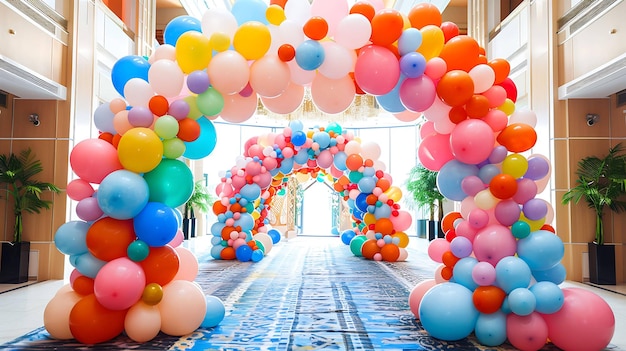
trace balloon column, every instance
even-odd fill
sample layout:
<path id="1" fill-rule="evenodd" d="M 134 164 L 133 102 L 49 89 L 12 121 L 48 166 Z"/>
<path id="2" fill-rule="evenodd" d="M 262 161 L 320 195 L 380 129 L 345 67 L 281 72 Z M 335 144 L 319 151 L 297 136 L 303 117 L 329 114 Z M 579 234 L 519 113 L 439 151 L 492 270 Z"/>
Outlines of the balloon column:
<path id="1" fill-rule="evenodd" d="M 305 131 L 300 121 L 293 121 L 280 133 L 265 134 L 249 139 L 244 146 L 244 154 L 231 169 L 225 172 L 216 190 L 219 200 L 214 203 L 213 210 L 218 220 L 212 227 L 213 241 L 212 256 L 217 259 L 238 259 L 242 261 L 260 261 L 271 249 L 273 244 L 280 240 L 280 232 L 269 226 L 267 216 L 274 196 L 279 196 L 281 188 L 292 173 L 303 173 L 317 178 L 326 176 L 347 202 L 354 222 L 354 228 L 342 233 L 342 240 L 356 256 L 363 256 L 369 259 L 391 261 L 404 260 L 407 256 L 408 236 L 403 232 L 411 226 L 412 218 L 409 213 L 400 209 L 401 190 L 392 184 L 391 176 L 385 172 L 385 164 L 379 160 L 381 149 L 375 142 L 361 142 L 337 123 Z"/>

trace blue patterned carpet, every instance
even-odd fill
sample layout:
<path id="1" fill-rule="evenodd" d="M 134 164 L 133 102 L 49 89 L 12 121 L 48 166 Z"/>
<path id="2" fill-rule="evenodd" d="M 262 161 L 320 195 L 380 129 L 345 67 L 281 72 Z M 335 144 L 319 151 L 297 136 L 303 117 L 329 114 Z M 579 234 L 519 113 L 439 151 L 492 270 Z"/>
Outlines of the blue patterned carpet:
<path id="1" fill-rule="evenodd" d="M 40 328 L 9 343 L 0 346 L 0 350 L 266 350 L 513 350 L 509 345 L 502 345 L 498 348 L 488 348 L 480 345 L 470 338 L 453 343 L 440 341 L 429 336 L 421 327 L 410 311 L 408 304 L 408 296 L 413 286 L 422 279 L 432 277 L 434 265 L 425 255 L 411 251 L 408 262 L 385 263 L 366 260 L 353 256 L 349 249 L 337 238 L 307 237 L 278 243 L 263 260 L 257 263 L 233 261 L 215 261 L 205 254 L 199 253 L 200 271 L 197 281 L 206 293 L 221 298 L 226 307 L 226 317 L 216 328 L 201 329 L 183 338 L 160 335 L 148 343 L 137 343 L 123 336 L 106 343 L 91 346 L 50 339 L 45 329 Z"/>

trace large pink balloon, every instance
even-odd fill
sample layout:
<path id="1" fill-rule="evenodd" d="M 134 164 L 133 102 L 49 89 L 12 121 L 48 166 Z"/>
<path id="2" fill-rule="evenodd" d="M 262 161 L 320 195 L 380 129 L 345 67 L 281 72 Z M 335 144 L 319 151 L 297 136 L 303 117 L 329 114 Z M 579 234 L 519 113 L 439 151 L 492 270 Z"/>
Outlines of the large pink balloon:
<path id="1" fill-rule="evenodd" d="M 593 350 L 602 350 L 611 342 L 615 329 L 615 317 L 610 307 L 604 299 L 592 292 L 581 288 L 572 287 L 562 289 L 564 296 L 564 302 L 562 308 L 555 313 L 542 315 L 548 326 L 548 336 L 554 345 L 564 350 L 582 351 Z"/>
<path id="2" fill-rule="evenodd" d="M 506 324 L 507 338 L 514 347 L 520 350 L 539 350 L 545 346 L 548 336 L 548 329 L 546 323 L 537 312 L 532 312 L 531 314 L 524 316 L 520 316 L 513 313 L 507 314 Z"/>
<path id="3" fill-rule="evenodd" d="M 495 137 L 491 128 L 486 123 L 479 119 L 468 119 L 456 125 L 450 136 L 450 144 L 453 154 L 458 161 L 469 164 L 477 164 L 487 159 L 491 153 L 493 149 L 495 141 Z"/>
<path id="4" fill-rule="evenodd" d="M 354 71 L 355 80 L 361 89 L 367 93 L 373 95 L 383 95 L 388 93 L 394 89 L 400 77 L 400 69 L 398 61 L 396 57 L 389 49 L 375 45 L 369 45 L 362 48 L 358 55 Z"/>
<path id="5" fill-rule="evenodd" d="M 428 169 L 435 171 L 439 171 L 443 165 L 454 158 L 449 145 L 450 135 L 438 134 L 433 134 L 423 139 L 418 148 L 418 156 L 421 164 Z"/>
<path id="6" fill-rule="evenodd" d="M 141 297 L 146 284 L 146 279 L 145 274 L 140 265 L 125 257 L 121 257 L 110 261 L 103 266 L 98 273 L 94 281 L 94 293 L 99 303 L 108 309 L 113 310 L 123 310 L 128 308 L 135 304 Z"/>
<path id="7" fill-rule="evenodd" d="M 118 158 L 118 153 L 114 146 L 108 142 L 100 139 L 86 139 L 75 145 L 70 154 L 70 164 L 76 175 L 86 182 L 99 184 L 105 177 L 114 171 L 122 169 L 122 166 Z"/>
<path id="8" fill-rule="evenodd" d="M 261 100 L 264 105 L 269 111 L 280 114 L 288 114 L 293 112 L 299 108 L 302 103 L 304 96 L 304 86 L 291 82 L 287 87 L 283 93 L 275 97 L 265 97 L 261 96 Z"/>
<path id="9" fill-rule="evenodd" d="M 436 96 L 436 92 L 435 85 L 429 77 L 425 75 L 417 78 L 407 78 L 401 84 L 399 92 L 400 99 L 403 105 L 410 111 L 421 112 L 427 110 L 433 103 Z"/>
<path id="10" fill-rule="evenodd" d="M 492 224 L 479 231 L 473 241 L 473 245 L 475 257 L 480 261 L 485 261 L 491 263 L 494 267 L 503 257 L 516 255 L 516 240 L 509 228 L 498 224 Z"/>
<path id="11" fill-rule="evenodd" d="M 314 79 L 311 86 L 311 96 L 314 103 L 321 111 L 330 114 L 336 114 L 345 111 L 350 105 L 354 99 L 356 89 L 352 80 L 348 75 L 340 79 L 330 79 L 320 74 L 317 74 Z"/>
<path id="12" fill-rule="evenodd" d="M 228 95 L 238 93 L 248 84 L 250 73 L 250 68 L 245 58 L 240 54 L 233 50 L 226 50 L 215 55 L 210 62 L 207 71 L 212 86 L 224 95 Z"/>
<path id="13" fill-rule="evenodd" d="M 253 90 L 256 91 L 259 96 L 271 97 L 275 97 L 283 93 L 286 89 L 290 82 L 291 73 L 287 64 L 279 59 L 277 55 L 266 55 L 255 61 L 250 68 L 250 84 Z"/>

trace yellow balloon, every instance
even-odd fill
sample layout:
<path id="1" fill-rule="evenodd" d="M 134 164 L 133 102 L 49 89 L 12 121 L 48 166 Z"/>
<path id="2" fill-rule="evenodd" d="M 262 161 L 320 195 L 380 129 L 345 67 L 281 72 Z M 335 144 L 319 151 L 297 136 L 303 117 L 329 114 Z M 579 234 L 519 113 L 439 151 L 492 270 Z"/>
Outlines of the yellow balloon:
<path id="1" fill-rule="evenodd" d="M 260 217 L 260 213 L 257 211 L 253 211 L 251 214 L 251 215 L 254 220 L 258 220 Z"/>
<path id="2" fill-rule="evenodd" d="M 438 57 L 445 44 L 445 38 L 443 32 L 440 27 L 432 25 L 427 25 L 420 29 L 420 31 L 422 34 L 422 42 L 420 46 L 417 50 L 417 52 L 421 53 L 427 61 L 435 57 Z"/>
<path id="3" fill-rule="evenodd" d="M 528 161 L 523 155 L 516 153 L 507 156 L 502 163 L 502 172 L 510 175 L 517 179 L 523 176 L 526 172 L 528 168 Z"/>
<path id="4" fill-rule="evenodd" d="M 363 222 L 368 225 L 373 224 L 375 224 L 377 220 L 376 219 L 375 215 L 371 213 L 366 213 L 363 218 Z"/>
<path id="5" fill-rule="evenodd" d="M 498 107 L 498 109 L 502 111 L 508 116 L 512 115 L 515 111 L 515 103 L 511 100 L 507 98 L 503 104 Z"/>
<path id="6" fill-rule="evenodd" d="M 268 7 L 265 14 L 267 19 L 270 24 L 279 26 L 286 18 L 286 16 L 283 8 L 276 4 L 275 4 L 268 6 Z"/>
<path id="7" fill-rule="evenodd" d="M 187 118 L 191 119 L 196 120 L 202 116 L 202 112 L 198 109 L 196 101 L 197 99 L 196 95 L 188 95 L 190 96 L 186 96 L 183 100 L 188 103 L 189 107 L 189 112 L 187 116 Z"/>
<path id="8" fill-rule="evenodd" d="M 399 187 L 393 186 L 391 186 L 383 193 L 387 195 L 389 199 L 393 200 L 395 202 L 399 202 L 402 197 L 402 191 Z"/>
<path id="9" fill-rule="evenodd" d="M 230 38 L 227 33 L 219 32 L 214 32 L 211 36 L 209 42 L 212 49 L 218 52 L 220 52 L 224 51 L 228 49 L 230 45 Z"/>
<path id="10" fill-rule="evenodd" d="M 118 146 L 118 156 L 123 167 L 128 170 L 137 173 L 145 173 L 150 171 L 157 167 L 161 161 L 163 156 L 163 145 L 158 135 L 152 130 L 148 128 L 139 127 L 133 128 L 126 132 L 120 139 Z"/>
<path id="11" fill-rule="evenodd" d="M 160 284 L 155 283 L 151 283 L 146 285 L 143 292 L 142 297 L 142 301 L 148 305 L 155 305 L 159 303 L 162 299 L 163 295 L 163 290 Z"/>
<path id="12" fill-rule="evenodd" d="M 488 210 L 495 207 L 499 201 L 498 199 L 493 196 L 489 189 L 485 189 L 478 192 L 474 197 L 474 202 L 477 207 L 483 210 Z"/>
<path id="13" fill-rule="evenodd" d="M 520 221 L 526 222 L 530 227 L 531 234 L 532 232 L 540 230 L 541 228 L 545 223 L 545 217 L 538 220 L 531 220 L 525 217 L 523 213 L 521 213 L 520 216 Z"/>
<path id="14" fill-rule="evenodd" d="M 408 246 L 409 240 L 409 238 L 407 234 L 403 232 L 397 232 L 391 235 L 394 238 L 399 238 L 400 242 L 399 240 L 398 246 L 401 248 L 404 248 Z"/>
<path id="15" fill-rule="evenodd" d="M 206 69 L 211 59 L 211 47 L 208 38 L 201 33 L 196 31 L 187 31 L 180 36 L 176 43 L 176 61 L 183 72 L 187 74 L 197 70 L 201 70 Z"/>
<path id="16" fill-rule="evenodd" d="M 261 23 L 256 21 L 248 21 L 240 26 L 234 35 L 233 42 L 234 49 L 246 59 L 249 60 L 255 60 L 264 56 L 270 48 L 271 40 L 271 35 L 268 27 Z"/>

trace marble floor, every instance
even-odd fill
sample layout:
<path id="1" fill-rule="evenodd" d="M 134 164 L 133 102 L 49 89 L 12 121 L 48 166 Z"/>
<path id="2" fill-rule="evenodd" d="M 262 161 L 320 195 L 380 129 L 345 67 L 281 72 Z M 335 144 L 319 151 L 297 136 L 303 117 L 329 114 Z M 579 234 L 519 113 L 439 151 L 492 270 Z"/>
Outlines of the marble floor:
<path id="1" fill-rule="evenodd" d="M 54 280 L 39 282 L 30 282 L 22 285 L 8 284 L 0 284 L 0 344 L 10 341 L 43 325 L 43 312 L 48 302 L 67 281 L 67 280 Z M 588 289 L 605 299 L 612 309 L 615 316 L 615 332 L 612 340 L 606 350 L 626 350 L 626 285 L 611 286 L 612 292 L 606 289 L 610 287 L 595 287 L 588 284 L 566 281 L 563 286 L 573 286 Z M 206 249 L 210 244 L 208 239 L 201 237 L 185 241 L 185 245 L 193 251 Z M 428 243 L 425 239 L 412 238 L 408 248 L 425 253 Z"/>

